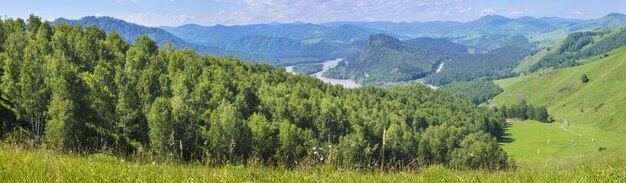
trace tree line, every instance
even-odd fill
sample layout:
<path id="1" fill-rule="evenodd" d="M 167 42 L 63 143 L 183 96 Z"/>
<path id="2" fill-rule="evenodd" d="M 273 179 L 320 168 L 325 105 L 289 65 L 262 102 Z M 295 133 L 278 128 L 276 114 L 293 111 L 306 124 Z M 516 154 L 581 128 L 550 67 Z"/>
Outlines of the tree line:
<path id="1" fill-rule="evenodd" d="M 524 99 L 521 103 L 509 106 L 503 105 L 500 109 L 496 109 L 504 116 L 508 118 L 516 118 L 522 120 L 535 120 L 540 122 L 549 123 L 553 121 L 553 120 L 549 115 L 547 110 L 545 106 L 536 107 L 530 104 L 529 105 Z"/>
<path id="2" fill-rule="evenodd" d="M 532 66 L 529 71 L 533 72 L 538 70 L 552 67 L 559 68 L 571 67 L 581 65 L 577 60 L 589 58 L 600 55 L 606 57 L 610 51 L 626 45 L 626 28 L 622 28 L 613 33 L 609 30 L 601 30 L 594 32 L 573 33 L 568 35 L 568 36 L 559 47 L 556 53 L 550 53 L 541 58 L 537 63 Z M 599 36 L 600 40 L 596 42 L 592 40 L 594 36 Z"/>
<path id="3" fill-rule="evenodd" d="M 380 167 L 419 167 L 437 164 L 463 169 L 470 168 L 500 169 L 509 166 L 507 155 L 498 145 L 498 140 L 504 134 L 505 116 L 491 109 L 477 107 L 443 92 L 434 91 L 424 86 L 417 85 L 388 89 L 369 87 L 350 89 L 330 85 L 308 76 L 291 74 L 266 64 L 248 63 L 229 57 L 202 56 L 188 49 L 178 49 L 166 44 L 159 47 L 156 42 L 144 35 L 138 36 L 131 45 L 115 32 L 108 34 L 96 27 L 60 23 L 53 26 L 32 15 L 27 21 L 20 19 L 7 19 L 0 21 L 1 97 L 2 132 L 4 137 L 15 131 L 28 131 L 28 138 L 39 146 L 61 151 L 87 152 L 105 152 L 121 155 L 139 154 L 209 164 L 260 162 L 270 166 L 298 166 L 302 164 L 324 163 L 347 167 L 367 168 Z"/>

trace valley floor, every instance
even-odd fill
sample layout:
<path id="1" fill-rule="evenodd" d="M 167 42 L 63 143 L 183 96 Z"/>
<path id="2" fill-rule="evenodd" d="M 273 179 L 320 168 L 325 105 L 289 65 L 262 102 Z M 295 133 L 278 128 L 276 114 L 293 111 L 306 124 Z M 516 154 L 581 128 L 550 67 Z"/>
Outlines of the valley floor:
<path id="1" fill-rule="evenodd" d="M 439 166 L 430 167 L 417 172 L 388 173 L 383 175 L 379 172 L 368 172 L 327 167 L 319 167 L 291 170 L 253 166 L 229 166 L 215 167 L 196 165 L 187 165 L 160 163 L 139 163 L 126 161 L 110 156 L 99 154 L 86 156 L 60 154 L 40 149 L 27 150 L 4 144 L 0 149 L 0 182 L 7 182 L 480 182 L 484 181 L 492 182 L 626 182 L 626 157 L 621 154 L 610 158 L 592 159 L 581 159 L 570 162 L 538 161 L 534 164 L 520 165 L 514 170 L 490 172 L 486 171 L 463 171 L 453 170 Z"/>

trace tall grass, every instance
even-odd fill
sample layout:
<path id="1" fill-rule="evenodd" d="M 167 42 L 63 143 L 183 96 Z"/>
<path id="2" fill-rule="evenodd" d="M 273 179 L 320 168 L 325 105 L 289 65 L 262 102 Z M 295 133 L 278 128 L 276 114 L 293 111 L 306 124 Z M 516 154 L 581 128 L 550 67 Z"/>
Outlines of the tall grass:
<path id="1" fill-rule="evenodd" d="M 512 170 L 491 172 L 487 171 L 465 171 L 453 170 L 440 166 L 433 166 L 417 172 L 398 172 L 381 174 L 380 172 L 343 169 L 322 166 L 312 167 L 305 167 L 294 169 L 274 168 L 259 166 L 234 166 L 228 165 L 215 167 L 192 164 L 168 163 L 143 163 L 126 160 L 105 154 L 81 155 L 62 154 L 44 149 L 26 149 L 14 146 L 4 145 L 0 149 L 0 181 L 5 182 L 482 182 L 486 181 L 491 182 L 626 182 L 626 157 L 622 154 L 602 159 L 584 159 L 574 162 L 545 162 L 529 163 Z"/>

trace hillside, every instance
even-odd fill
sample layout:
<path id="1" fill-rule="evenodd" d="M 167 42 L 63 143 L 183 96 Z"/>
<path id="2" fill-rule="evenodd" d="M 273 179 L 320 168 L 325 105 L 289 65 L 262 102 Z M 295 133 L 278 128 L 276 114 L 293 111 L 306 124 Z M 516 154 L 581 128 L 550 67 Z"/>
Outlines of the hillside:
<path id="1" fill-rule="evenodd" d="M 160 45 L 166 41 L 177 47 L 187 47 L 191 46 L 189 43 L 178 37 L 164 30 L 157 28 L 152 27 L 148 27 L 136 24 L 127 22 L 123 20 L 118 19 L 111 17 L 102 17 L 89 16 L 76 20 L 70 20 L 63 18 L 56 19 L 52 24 L 63 23 L 67 23 L 71 25 L 81 24 L 82 26 L 86 26 L 93 25 L 98 27 L 104 30 L 108 33 L 114 31 L 119 33 L 124 40 L 131 42 L 138 36 L 142 34 L 147 35 L 156 41 Z"/>
<path id="2" fill-rule="evenodd" d="M 552 53 L 548 53 L 542 57 L 534 64 L 527 69 L 532 72 L 538 70 L 553 67 L 559 68 L 579 65 L 581 59 L 589 58 L 594 56 L 607 54 L 610 51 L 620 47 L 626 45 L 626 29 L 624 28 L 611 30 L 607 29 L 601 29 L 591 32 L 578 32 L 570 34 L 561 43 L 554 47 Z M 529 60 L 532 62 L 535 60 Z"/>
<path id="3" fill-rule="evenodd" d="M 600 18 L 582 21 L 566 26 L 560 27 L 556 30 L 549 32 L 542 33 L 538 34 L 527 35 L 530 41 L 539 44 L 540 47 L 551 47 L 565 39 L 568 35 L 568 34 L 576 32 L 594 31 L 597 29 L 611 29 L 618 28 L 626 26 L 626 16 L 622 14 L 616 13 L 612 13 Z"/>
<path id="4" fill-rule="evenodd" d="M 236 56 L 251 61 L 274 62 L 275 59 L 260 55 L 249 54 L 224 50 L 225 49 L 209 46 L 203 46 L 188 42 L 160 28 L 148 27 L 105 16 L 101 17 L 88 16 L 77 20 L 72 20 L 61 18 L 56 20 L 51 24 L 66 23 L 73 25 L 80 24 L 83 26 L 88 26 L 92 25 L 102 29 L 108 33 L 115 31 L 127 42 L 131 42 L 140 35 L 146 35 L 155 40 L 160 47 L 163 43 L 168 42 L 172 44 L 172 46 L 179 48 L 189 48 L 194 50 L 199 53 L 204 54 L 222 56 Z"/>
<path id="5" fill-rule="evenodd" d="M 295 23 L 290 24 L 280 24 L 276 25 L 266 24 L 241 25 L 237 26 L 226 26 L 222 25 L 208 26 L 204 26 L 193 24 L 184 25 L 176 27 L 160 27 L 185 40 L 196 43 L 206 45 L 217 46 L 228 42 L 238 40 L 250 36 L 258 36 L 282 38 L 286 38 L 298 40 L 308 39 L 322 36 L 332 31 L 332 28 L 313 24 Z"/>
<path id="6" fill-rule="evenodd" d="M 608 53 L 608 57 L 598 56 L 583 60 L 584 65 L 573 67 L 551 70 L 545 70 L 524 76 L 502 80 L 494 82 L 506 91 L 494 98 L 492 102 L 500 105 L 504 104 L 509 105 L 516 104 L 523 100 L 536 106 L 546 106 L 551 116 L 555 118 L 557 124 L 543 125 L 537 125 L 513 124 L 513 138 L 518 139 L 505 147 L 508 152 L 524 159 L 537 159 L 536 149 L 543 149 L 541 157 L 550 159 L 577 158 L 588 156 L 604 156 L 609 153 L 623 149 L 626 129 L 626 105 L 623 104 L 626 100 L 626 83 L 626 47 L 622 47 Z M 554 145 L 545 145 L 528 150 L 528 144 L 544 144 L 548 141 L 552 141 Z M 588 76 L 589 82 L 584 84 L 580 79 L 583 74 Z M 558 124 L 566 120 L 570 123 L 562 127 Z M 524 131 L 534 131 L 533 134 L 523 135 Z M 601 146 L 606 151 L 598 151 Z"/>
<path id="7" fill-rule="evenodd" d="M 348 45 L 360 40 L 367 40 L 368 38 L 372 33 L 368 32 L 368 31 L 358 27 L 351 25 L 343 25 L 334 29 L 328 33 L 318 38 L 325 42 L 333 44 Z"/>
<path id="8" fill-rule="evenodd" d="M 453 42 L 445 39 L 441 39 L 426 37 L 420 37 L 422 38 L 417 38 L 405 41 L 405 43 L 412 45 L 424 47 L 428 47 L 436 49 L 439 51 L 446 53 L 454 53 L 459 54 L 468 53 L 468 49 L 466 46 L 459 44 Z"/>
<path id="9" fill-rule="evenodd" d="M 435 71 L 437 65 L 445 58 L 445 54 L 434 49 L 430 48 L 415 46 L 405 43 L 393 37 L 382 34 L 378 34 L 370 36 L 368 42 L 356 58 L 349 60 L 345 67 L 347 71 L 346 76 L 332 76 L 336 78 L 354 78 L 357 82 L 371 84 L 386 82 L 403 81 L 412 80 L 426 76 L 427 74 Z M 343 68 L 337 67 L 335 70 Z"/>
<path id="10" fill-rule="evenodd" d="M 495 98 L 495 102 L 499 104 L 512 104 L 524 100 L 536 105 L 546 105 L 550 111 L 560 120 L 568 119 L 578 121 L 583 124 L 595 125 L 609 131 L 615 131 L 626 130 L 626 126 L 622 123 L 626 120 L 626 113 L 622 113 L 626 109 L 623 103 L 626 99 L 626 86 L 624 82 L 626 78 L 626 67 L 623 66 L 626 62 L 626 47 L 621 48 L 610 52 L 608 57 L 595 57 L 588 59 L 589 64 L 568 68 L 542 71 L 525 76 L 498 81 L 495 82 L 503 88 L 505 92 Z M 585 73 L 590 79 L 589 83 L 582 83 L 580 78 Z"/>
<path id="11" fill-rule="evenodd" d="M 493 50 L 487 53 L 471 54 L 455 55 L 451 56 L 445 61 L 445 65 L 440 72 L 431 74 L 425 77 L 424 82 L 438 86 L 440 86 L 454 82 L 461 82 L 482 80 L 489 81 L 501 78 L 505 78 L 515 76 L 511 72 L 526 56 L 530 54 L 530 50 L 526 47 L 514 46 L 508 46 Z"/>

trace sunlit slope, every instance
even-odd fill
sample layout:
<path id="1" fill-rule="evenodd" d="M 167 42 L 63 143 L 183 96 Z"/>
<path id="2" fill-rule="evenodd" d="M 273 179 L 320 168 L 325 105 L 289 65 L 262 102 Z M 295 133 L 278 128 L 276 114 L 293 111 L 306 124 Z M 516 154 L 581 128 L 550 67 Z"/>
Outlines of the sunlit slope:
<path id="1" fill-rule="evenodd" d="M 530 121 L 513 122 L 507 132 L 510 135 L 506 137 L 512 142 L 506 143 L 501 143 L 502 147 L 512 159 L 521 164 L 526 165 L 533 164 L 542 161 L 548 161 L 556 163 L 565 161 L 566 162 L 577 159 L 584 158 L 589 158 L 593 159 L 606 156 L 613 155 L 624 152 L 624 143 L 625 135 L 613 132 L 608 132 L 595 128 L 580 128 L 581 125 L 564 125 L 562 128 L 560 123 L 544 123 L 528 120 Z M 571 131 L 564 130 L 565 128 Z M 593 141 L 594 137 L 597 140 Z"/>
<path id="2" fill-rule="evenodd" d="M 626 130 L 626 46 L 609 52 L 609 57 L 602 58 L 596 57 L 581 61 L 586 64 L 581 66 L 547 71 L 540 71 L 526 76 L 496 81 L 495 83 L 504 88 L 505 92 L 497 96 L 494 102 L 498 104 L 515 104 L 523 100 L 535 105 L 546 105 L 550 113 L 558 120 L 566 119 L 574 124 L 582 124 L 600 128 L 607 131 L 622 132 Z M 580 78 L 585 73 L 591 80 L 587 83 L 583 83 Z"/>

